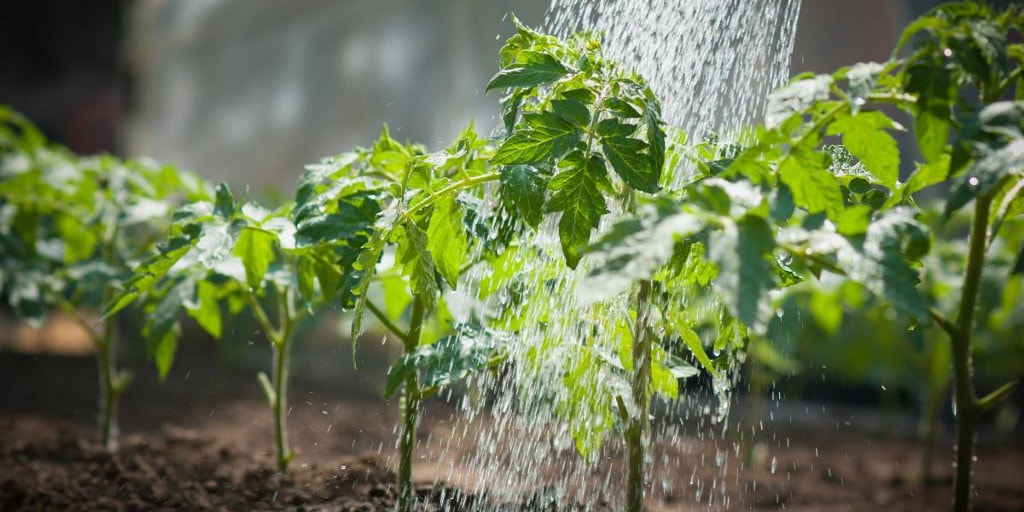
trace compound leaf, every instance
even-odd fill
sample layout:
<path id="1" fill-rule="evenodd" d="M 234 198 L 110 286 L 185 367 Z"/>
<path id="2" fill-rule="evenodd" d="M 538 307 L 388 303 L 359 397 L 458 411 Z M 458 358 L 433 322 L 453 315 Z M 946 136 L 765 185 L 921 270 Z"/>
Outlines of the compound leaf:
<path id="1" fill-rule="evenodd" d="M 427 231 L 427 246 L 441 276 L 451 287 L 455 289 L 468 248 L 468 237 L 463 224 L 464 210 L 453 195 L 449 195 L 442 198 L 434 205 Z"/>
<path id="2" fill-rule="evenodd" d="M 839 116 L 828 128 L 827 133 L 833 135 L 841 133 L 846 149 L 860 160 L 862 164 L 888 188 L 894 191 L 899 175 L 899 153 L 895 139 L 884 130 L 895 127 L 893 121 L 883 113 L 878 111 L 867 111 L 854 115 Z"/>
<path id="3" fill-rule="evenodd" d="M 598 225 L 602 216 L 608 211 L 601 188 L 610 186 L 604 163 L 596 156 L 586 159 L 579 152 L 564 159 L 569 168 L 563 170 L 550 181 L 549 188 L 553 193 L 548 202 L 547 209 L 552 212 L 563 212 L 559 224 L 559 234 L 564 256 L 569 267 L 575 268 L 581 257 L 581 249 L 589 242 L 590 234 Z"/>
<path id="4" fill-rule="evenodd" d="M 580 133 L 572 123 L 551 112 L 530 113 L 524 116 L 524 126 L 514 132 L 498 149 L 491 159 L 491 163 L 497 165 L 532 164 L 541 163 L 561 156 L 571 149 L 579 139 Z"/>

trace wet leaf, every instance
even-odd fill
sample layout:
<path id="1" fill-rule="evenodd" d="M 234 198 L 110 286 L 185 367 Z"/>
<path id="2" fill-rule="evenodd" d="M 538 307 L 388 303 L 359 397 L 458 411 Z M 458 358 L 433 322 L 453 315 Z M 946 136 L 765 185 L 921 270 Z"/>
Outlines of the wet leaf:
<path id="1" fill-rule="evenodd" d="M 783 163 L 779 172 L 780 179 L 791 191 L 795 204 L 805 209 L 810 213 L 825 212 L 831 218 L 836 218 L 844 205 L 839 183 L 833 174 L 827 169 L 827 159 L 824 154 L 800 150 L 795 150 Z"/>
<path id="2" fill-rule="evenodd" d="M 659 180 L 661 168 L 653 165 L 652 161 L 648 156 L 649 146 L 639 139 L 624 137 L 610 137 L 602 139 L 601 144 L 604 154 L 614 171 L 633 189 L 650 193 L 655 193 L 660 190 Z"/>
<path id="3" fill-rule="evenodd" d="M 990 193 L 1009 173 L 1024 169 L 1024 138 L 1018 138 L 997 149 L 984 151 L 951 186 L 948 198 L 943 215 L 947 218 L 974 199 Z"/>
<path id="4" fill-rule="evenodd" d="M 784 87 L 777 89 L 769 94 L 767 110 L 765 121 L 767 127 L 772 128 L 778 127 L 784 121 L 797 112 L 803 112 L 816 102 L 827 100 L 829 96 L 829 90 L 832 83 L 832 77 L 828 75 L 819 75 L 814 77 L 795 81 Z"/>
<path id="5" fill-rule="evenodd" d="M 899 153 L 895 139 L 884 130 L 894 128 L 894 122 L 880 111 L 866 111 L 855 115 L 846 115 L 840 116 L 828 126 L 827 134 L 831 135 L 842 134 L 843 142 L 847 149 L 863 163 L 865 167 L 889 189 L 894 191 L 899 175 Z"/>
<path id="6" fill-rule="evenodd" d="M 559 223 L 559 234 L 563 252 L 569 267 L 575 268 L 582 256 L 581 250 L 589 241 L 591 232 L 597 228 L 601 218 L 608 210 L 601 187 L 610 187 L 604 163 L 596 156 L 586 159 L 578 152 L 576 157 L 566 157 L 567 168 L 560 171 L 550 182 L 548 187 L 552 194 L 547 205 L 548 211 L 562 213 Z"/>
<path id="7" fill-rule="evenodd" d="M 515 63 L 497 73 L 488 83 L 485 90 L 488 91 L 499 88 L 528 88 L 556 81 L 568 73 L 568 69 L 552 56 L 547 54 L 533 51 L 521 51 L 516 54 Z"/>
<path id="8" fill-rule="evenodd" d="M 232 253 L 240 258 L 245 269 L 246 281 L 250 288 L 255 289 L 260 288 L 271 262 L 275 260 L 275 247 L 277 243 L 277 237 L 272 233 L 253 227 L 245 227 L 240 231 Z"/>
<path id="9" fill-rule="evenodd" d="M 462 265 L 464 264 L 468 247 L 468 235 L 463 224 L 464 210 L 453 195 L 448 195 L 435 203 L 426 234 L 427 238 L 427 247 L 436 265 L 437 270 L 452 289 L 456 288 Z"/>
<path id="10" fill-rule="evenodd" d="M 524 115 L 524 126 L 516 130 L 498 149 L 491 159 L 491 163 L 497 165 L 538 164 L 560 157 L 570 150 L 579 139 L 580 133 L 576 127 L 556 114 L 549 112 Z"/>
<path id="11" fill-rule="evenodd" d="M 514 165 L 501 167 L 501 197 L 506 206 L 524 220 L 529 225 L 535 228 L 543 221 L 545 192 L 549 178 L 536 167 Z"/>
<path id="12" fill-rule="evenodd" d="M 711 233 L 707 256 L 718 265 L 718 275 L 715 282 L 724 304 L 737 319 L 759 334 L 765 332 L 768 318 L 771 313 L 769 291 L 775 287 L 775 279 L 767 259 L 775 246 L 773 234 L 766 222 L 761 217 L 747 216 L 734 223 L 726 223 L 722 228 Z"/>

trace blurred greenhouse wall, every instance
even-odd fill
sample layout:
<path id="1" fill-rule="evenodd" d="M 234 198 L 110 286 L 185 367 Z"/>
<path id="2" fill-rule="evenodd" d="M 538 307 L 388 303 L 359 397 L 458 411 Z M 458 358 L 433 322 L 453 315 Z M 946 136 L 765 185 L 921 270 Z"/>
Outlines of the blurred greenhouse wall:
<path id="1" fill-rule="evenodd" d="M 424 142 L 434 149 L 448 143 L 471 119 L 484 134 L 492 129 L 498 108 L 498 94 L 484 95 L 483 86 L 496 69 L 497 50 L 513 30 L 506 13 L 513 12 L 528 25 L 541 26 L 548 0 L 344 0 L 151 0 L 129 3 L 126 55 L 133 87 L 122 139 L 125 154 L 150 156 L 196 170 L 212 180 L 251 186 L 255 193 L 274 188 L 287 195 L 304 164 L 356 146 L 370 144 L 384 122 L 398 139 Z M 885 60 L 903 24 L 936 2 L 928 0 L 892 1 L 804 0 L 791 69 L 825 72 L 858 60 Z"/>
<path id="2" fill-rule="evenodd" d="M 136 88 L 125 139 L 127 153 L 149 155 L 198 170 L 210 179 L 250 185 L 256 191 L 275 186 L 287 195 L 303 164 L 372 141 L 386 122 L 397 139 L 423 142 L 433 148 L 449 142 L 472 119 L 484 134 L 490 130 L 499 107 L 497 93 L 485 96 L 482 88 L 496 69 L 497 50 L 513 30 L 506 13 L 513 10 L 525 23 L 540 25 L 548 2 L 544 0 L 505 1 L 501 0 L 305 0 L 291 3 L 277 0 L 214 0 L 182 1 L 159 0 L 135 3 L 127 45 Z"/>

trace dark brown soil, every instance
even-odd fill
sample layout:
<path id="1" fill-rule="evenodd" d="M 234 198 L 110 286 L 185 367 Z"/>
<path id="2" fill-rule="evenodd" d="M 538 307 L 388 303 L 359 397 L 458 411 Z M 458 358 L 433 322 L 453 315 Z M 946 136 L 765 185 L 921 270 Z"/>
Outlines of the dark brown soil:
<path id="1" fill-rule="evenodd" d="M 272 510 L 301 511 L 373 511 L 394 510 L 394 426 L 398 407 L 384 403 L 375 392 L 380 383 L 358 377 L 377 370 L 344 368 L 347 348 L 315 349 L 296 359 L 290 420 L 291 443 L 299 452 L 287 476 L 274 472 L 270 416 L 251 371 L 215 362 L 215 355 L 201 351 L 181 360 L 163 385 L 142 371 L 124 401 L 122 423 L 126 430 L 119 453 L 105 453 L 93 439 L 95 364 L 88 356 L 60 357 L 0 352 L 0 511 Z M 778 420 L 765 426 L 749 459 L 738 455 L 744 446 L 733 441 L 690 438 L 656 446 L 657 460 L 680 459 L 695 462 L 684 469 L 655 469 L 656 486 L 647 505 L 651 511 L 704 510 L 870 511 L 950 509 L 951 453 L 948 431 L 936 455 L 933 482 L 917 483 L 920 454 L 914 438 L 891 434 L 880 438 L 872 419 L 836 407 L 823 414 Z M 1018 440 L 985 434 L 979 440 L 975 511 L 1024 511 L 1024 445 Z M 475 510 L 488 501 L 487 496 L 466 496 L 436 481 L 431 445 L 453 436 L 447 405 L 435 403 L 420 426 L 422 460 L 415 467 L 425 510 Z M 577 510 L 568 504 L 554 505 L 534 497 L 505 510 Z M 715 455 L 729 451 L 729 467 L 715 467 Z M 467 447 L 446 455 L 456 467 Z M 316 369 L 325 358 L 337 363 L 331 370 Z"/>

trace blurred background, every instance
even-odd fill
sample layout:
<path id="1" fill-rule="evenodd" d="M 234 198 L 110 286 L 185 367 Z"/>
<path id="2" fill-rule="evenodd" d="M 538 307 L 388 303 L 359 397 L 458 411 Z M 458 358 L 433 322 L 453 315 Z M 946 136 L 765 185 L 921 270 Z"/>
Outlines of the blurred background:
<path id="1" fill-rule="evenodd" d="M 435 148 L 450 141 L 471 120 L 485 133 L 493 127 L 499 98 L 483 94 L 483 86 L 496 70 L 497 50 L 513 30 L 506 13 L 513 12 L 528 26 L 542 26 L 549 0 L 450 0 L 426 2 L 415 0 L 304 0 L 296 2 L 273 0 L 101 0 L 69 3 L 54 0 L 8 2 L 0 19 L 0 99 L 35 120 L 49 137 L 81 153 L 108 151 L 123 156 L 149 156 L 195 171 L 212 180 L 252 186 L 257 192 L 275 188 L 286 194 L 305 164 L 371 141 L 385 122 L 397 138 L 423 142 Z M 791 70 L 825 72 L 853 62 L 885 59 L 904 24 L 937 2 L 930 0 L 803 1 Z"/>

